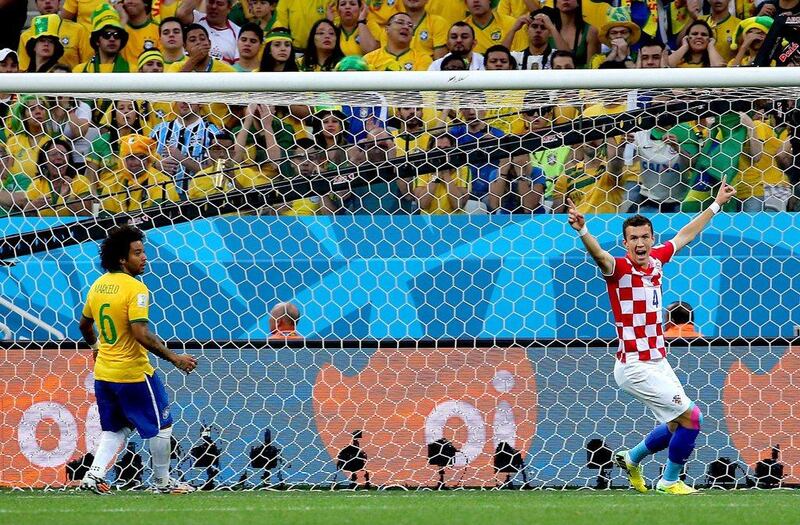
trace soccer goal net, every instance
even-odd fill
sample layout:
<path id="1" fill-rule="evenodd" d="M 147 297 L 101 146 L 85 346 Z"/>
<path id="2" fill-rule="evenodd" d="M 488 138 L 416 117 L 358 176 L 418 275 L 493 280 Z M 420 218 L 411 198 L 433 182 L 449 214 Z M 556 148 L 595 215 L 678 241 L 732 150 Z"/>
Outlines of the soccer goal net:
<path id="1" fill-rule="evenodd" d="M 627 483 L 611 465 L 611 450 L 631 447 L 656 423 L 652 414 L 616 386 L 613 376 L 616 331 L 603 279 L 567 222 L 564 203 L 571 198 L 604 248 L 622 257 L 622 220 L 636 211 L 651 217 L 658 242 L 668 240 L 710 202 L 722 182 L 735 186 L 737 196 L 695 241 L 664 268 L 663 319 L 670 361 L 689 395 L 706 415 L 697 451 L 685 470 L 692 483 L 725 486 L 800 484 L 800 350 L 791 344 L 799 324 L 798 184 L 800 164 L 800 79 L 784 69 L 583 71 L 193 75 L 1 75 L 4 122 L 1 155 L 0 224 L 0 486 L 69 487 L 85 473 L 100 434 L 90 351 L 81 343 L 77 322 L 90 285 L 101 274 L 97 246 L 113 225 L 131 223 L 145 230 L 148 267 L 141 279 L 151 292 L 150 328 L 171 347 L 198 357 L 198 369 L 188 377 L 160 361 L 174 417 L 173 472 L 203 488 L 308 487 L 608 487 Z M 117 457 L 108 479 L 127 489 L 149 484 L 148 450 L 135 436 Z M 300 316 L 270 314 L 278 302 L 292 302 Z M 644 464 L 648 480 L 658 477 L 659 461 Z"/>

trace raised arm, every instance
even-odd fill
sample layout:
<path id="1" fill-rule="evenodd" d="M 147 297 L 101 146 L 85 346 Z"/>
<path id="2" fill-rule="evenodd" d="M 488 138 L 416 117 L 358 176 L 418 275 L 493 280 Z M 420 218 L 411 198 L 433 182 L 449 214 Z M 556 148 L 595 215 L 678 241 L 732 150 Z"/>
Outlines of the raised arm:
<path id="1" fill-rule="evenodd" d="M 593 258 L 604 276 L 612 275 L 614 271 L 615 261 L 613 257 L 606 251 L 602 249 L 597 240 L 588 232 L 584 215 L 579 212 L 572 200 L 568 198 L 566 201 L 568 208 L 568 221 L 572 228 L 579 232 L 584 245 L 592 258 Z"/>
<path id="2" fill-rule="evenodd" d="M 705 210 L 700 213 L 690 222 L 682 228 L 671 241 L 676 253 L 692 241 L 702 230 L 716 213 L 734 196 L 736 192 L 734 188 L 723 180 L 714 202 Z"/>
<path id="3" fill-rule="evenodd" d="M 167 360 L 180 370 L 187 374 L 194 370 L 197 364 L 197 359 L 188 354 L 177 354 L 169 349 L 150 331 L 146 322 L 134 322 L 130 324 L 132 334 L 136 340 L 150 352 L 163 359 Z"/>

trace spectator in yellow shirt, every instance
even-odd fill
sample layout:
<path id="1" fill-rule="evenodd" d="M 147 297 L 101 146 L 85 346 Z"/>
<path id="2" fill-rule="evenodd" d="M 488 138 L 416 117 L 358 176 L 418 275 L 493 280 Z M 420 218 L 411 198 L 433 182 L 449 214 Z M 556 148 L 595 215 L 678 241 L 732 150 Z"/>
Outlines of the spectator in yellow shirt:
<path id="1" fill-rule="evenodd" d="M 432 62 L 431 56 L 410 47 L 413 33 L 413 22 L 407 13 L 397 13 L 391 17 L 386 27 L 387 42 L 385 47 L 367 54 L 364 59 L 373 71 L 426 71 Z"/>
<path id="2" fill-rule="evenodd" d="M 53 14 L 49 15 L 41 15 L 34 18 L 32 22 L 33 34 L 26 44 L 26 53 L 29 59 L 29 63 L 27 68 L 27 72 L 49 72 L 53 66 L 57 64 L 64 52 L 64 48 L 59 39 L 57 27 L 60 21 L 58 15 Z"/>
<path id="3" fill-rule="evenodd" d="M 411 47 L 428 55 L 434 60 L 441 58 L 447 53 L 447 42 L 449 25 L 442 17 L 427 12 L 428 0 L 404 0 L 405 11 L 410 17 L 414 25 Z"/>
<path id="4" fill-rule="evenodd" d="M 445 163 L 437 172 L 419 175 L 414 179 L 412 193 L 416 197 L 421 214 L 428 215 L 436 215 L 458 213 L 462 213 L 469 198 L 468 190 L 469 178 L 469 170 L 467 166 L 456 167 Z M 449 135 L 441 135 L 435 139 L 436 149 L 452 150 L 456 144 L 453 137 Z"/>
<path id="5" fill-rule="evenodd" d="M 552 4 L 545 1 L 540 2 L 539 0 L 499 0 L 496 9 L 498 13 L 512 17 L 516 19 L 540 9 L 546 4 L 552 6 Z"/>
<path id="6" fill-rule="evenodd" d="M 43 100 L 31 95 L 21 95 L 11 109 L 11 117 L 9 121 L 9 133 L 6 139 L 6 145 L 9 152 L 15 159 L 13 173 L 22 173 L 32 178 L 37 173 L 37 156 L 42 145 L 48 141 L 55 132 L 55 126 L 49 117 L 48 110 Z"/>
<path id="7" fill-rule="evenodd" d="M 288 29 L 293 36 L 293 45 L 298 52 L 303 52 L 309 40 L 311 33 L 311 27 L 318 21 L 326 17 L 327 7 L 331 0 L 279 0 L 277 7 L 277 18 L 273 27 L 284 27 Z"/>
<path id="8" fill-rule="evenodd" d="M 89 59 L 94 53 L 89 42 L 89 33 L 82 25 L 59 17 L 57 28 L 58 39 L 65 51 L 59 61 L 69 66 L 70 70 L 80 63 Z M 34 34 L 35 26 L 33 25 L 21 33 L 19 49 L 20 70 L 27 70 L 30 62 L 26 49 L 26 44 Z M 35 4 L 41 15 L 59 14 L 59 0 L 37 0 Z"/>
<path id="9" fill-rule="evenodd" d="M 89 61 L 76 65 L 72 72 L 95 73 L 130 72 L 129 63 L 123 58 L 122 52 L 128 42 L 128 35 L 117 12 L 107 4 L 103 4 L 94 14 L 92 32 L 90 38 L 90 43 L 95 52 L 94 56 Z"/>
<path id="10" fill-rule="evenodd" d="M 120 155 L 122 162 L 119 169 L 102 174 L 98 183 L 98 196 L 101 200 L 103 209 L 110 213 L 129 213 L 155 206 L 168 201 L 178 202 L 180 198 L 172 178 L 158 171 L 155 166 L 156 154 L 156 140 L 141 135 L 131 134 L 120 140 Z"/>
<path id="11" fill-rule="evenodd" d="M 305 51 L 300 64 L 300 70 L 312 72 L 327 71 L 333 71 L 338 63 L 344 56 L 339 44 L 339 30 L 329 19 L 322 19 L 314 23 L 309 34 L 308 41 L 305 45 Z"/>
<path id="12" fill-rule="evenodd" d="M 238 189 L 251 188 L 269 183 L 269 179 L 258 170 L 247 166 L 243 167 L 238 165 L 234 159 L 235 139 L 231 133 L 223 130 L 217 133 L 214 140 L 210 146 L 208 152 L 213 164 L 197 173 L 190 182 L 188 192 L 188 198 L 195 199 L 206 197 Z"/>
<path id="13" fill-rule="evenodd" d="M 392 134 L 394 138 L 398 157 L 427 150 L 430 145 L 432 135 L 427 132 L 422 108 L 412 107 L 400 107 L 395 109 L 394 118 L 388 123 L 394 127 Z M 455 59 L 460 61 L 466 70 L 466 68 L 462 59 L 455 57 Z"/>
<path id="14" fill-rule="evenodd" d="M 280 182 L 284 188 L 291 188 L 294 181 L 301 181 L 306 182 L 319 176 L 321 167 L 325 165 L 321 150 L 317 147 L 313 140 L 308 138 L 303 138 L 296 141 L 294 145 L 289 151 L 289 172 L 285 177 L 281 177 Z M 328 196 L 312 196 L 289 201 L 275 207 L 275 211 L 278 215 L 289 216 L 329 215 L 335 207 Z"/>
<path id="15" fill-rule="evenodd" d="M 620 180 L 624 165 L 620 150 L 613 139 L 599 139 L 582 144 L 579 149 L 579 154 L 583 160 L 570 162 L 562 175 L 557 178 L 553 193 L 554 197 L 553 208 L 555 213 L 562 213 L 566 211 L 565 199 L 570 198 L 581 213 L 618 213 L 625 196 L 625 191 Z"/>
<path id="16" fill-rule="evenodd" d="M 91 198 L 89 185 L 84 177 L 79 177 L 69 162 L 71 152 L 70 143 L 63 139 L 51 139 L 43 144 L 37 155 L 37 172 L 26 192 L 28 203 L 23 210 L 28 211 L 36 210 L 40 216 L 65 216 L 89 213 L 91 208 Z"/>
<path id="17" fill-rule="evenodd" d="M 483 54 L 490 46 L 502 44 L 507 34 L 512 31 L 516 21 L 514 18 L 500 14 L 491 9 L 490 0 L 465 0 L 470 14 L 465 20 L 474 29 L 476 42 L 474 52 Z M 524 50 L 528 45 L 527 36 L 523 31 L 515 36 L 511 47 L 512 51 Z"/>
<path id="18" fill-rule="evenodd" d="M 434 0 L 428 3 L 427 10 L 429 14 L 439 16 L 443 18 L 450 28 L 455 23 L 464 20 L 469 14 L 465 4 L 465 0 Z"/>
<path id="19" fill-rule="evenodd" d="M 754 17 L 741 21 L 737 29 L 734 41 L 731 45 L 731 49 L 736 51 L 736 56 L 729 62 L 728 66 L 744 66 L 752 64 L 756 57 L 773 23 L 773 19 L 765 16 Z"/>
<path id="20" fill-rule="evenodd" d="M 106 4 L 107 0 L 65 0 L 64 4 L 61 10 L 61 17 L 67 20 L 75 21 L 83 27 L 88 32 L 94 31 L 93 19 L 93 15 L 102 5 Z"/>
<path id="21" fill-rule="evenodd" d="M 151 16 L 151 3 L 143 0 L 124 0 L 121 4 L 120 17 L 130 38 L 122 51 L 123 58 L 130 64 L 136 63 L 139 56 L 143 51 L 160 48 L 159 24 L 154 21 Z"/>
<path id="22" fill-rule="evenodd" d="M 364 0 L 368 6 L 369 9 L 367 17 L 369 21 L 380 27 L 383 27 L 387 25 L 389 20 L 394 14 L 404 11 L 404 0 Z"/>
<path id="23" fill-rule="evenodd" d="M 337 0 L 335 11 L 339 19 L 339 44 L 344 56 L 357 55 L 364 55 L 380 47 L 378 39 L 383 29 L 373 22 L 367 20 L 368 5 L 362 0 Z"/>

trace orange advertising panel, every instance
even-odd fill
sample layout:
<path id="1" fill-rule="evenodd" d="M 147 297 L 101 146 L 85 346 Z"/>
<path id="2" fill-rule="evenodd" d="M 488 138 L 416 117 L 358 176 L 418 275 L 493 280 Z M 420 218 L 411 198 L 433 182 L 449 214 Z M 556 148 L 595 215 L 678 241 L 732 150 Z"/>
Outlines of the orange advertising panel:
<path id="1" fill-rule="evenodd" d="M 443 438 L 449 440 L 458 451 L 448 469 L 447 482 L 468 485 L 494 484 L 493 456 L 498 444 L 504 442 L 527 454 L 535 434 L 537 398 L 534 369 L 523 348 L 499 349 L 437 349 L 419 350 L 379 349 L 370 359 L 365 369 L 353 377 L 346 376 L 330 364 L 320 370 L 313 391 L 316 426 L 321 439 L 333 459 L 350 443 L 353 431 L 363 431 L 358 445 L 367 453 L 371 481 L 378 484 L 427 485 L 435 483 L 438 468 L 428 464 L 427 445 Z"/>
<path id="2" fill-rule="evenodd" d="M 85 454 L 87 449 L 92 449 L 99 434 L 99 420 L 94 402 L 91 353 L 73 351 L 0 349 L 0 464 L 0 485 L 38 487 L 49 485 L 62 485 L 66 482 L 65 467 L 66 463 Z"/>

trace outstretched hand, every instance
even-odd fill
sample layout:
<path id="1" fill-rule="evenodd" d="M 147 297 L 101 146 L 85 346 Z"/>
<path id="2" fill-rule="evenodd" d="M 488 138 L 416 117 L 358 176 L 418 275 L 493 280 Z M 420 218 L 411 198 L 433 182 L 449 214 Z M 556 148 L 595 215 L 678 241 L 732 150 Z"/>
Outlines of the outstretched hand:
<path id="1" fill-rule="evenodd" d="M 730 201 L 730 200 L 736 193 L 735 188 L 723 180 L 721 185 L 717 193 L 715 200 L 720 206 L 723 206 Z"/>
<path id="2" fill-rule="evenodd" d="M 567 198 L 566 201 L 568 208 L 567 212 L 568 214 L 568 221 L 572 228 L 579 232 L 585 225 L 585 218 L 583 214 L 578 211 L 576 206 L 573 201 L 569 198 Z"/>
<path id="3" fill-rule="evenodd" d="M 195 357 L 188 354 L 180 354 L 175 357 L 173 364 L 174 366 L 186 374 L 188 374 L 195 369 L 197 365 L 197 361 Z"/>

